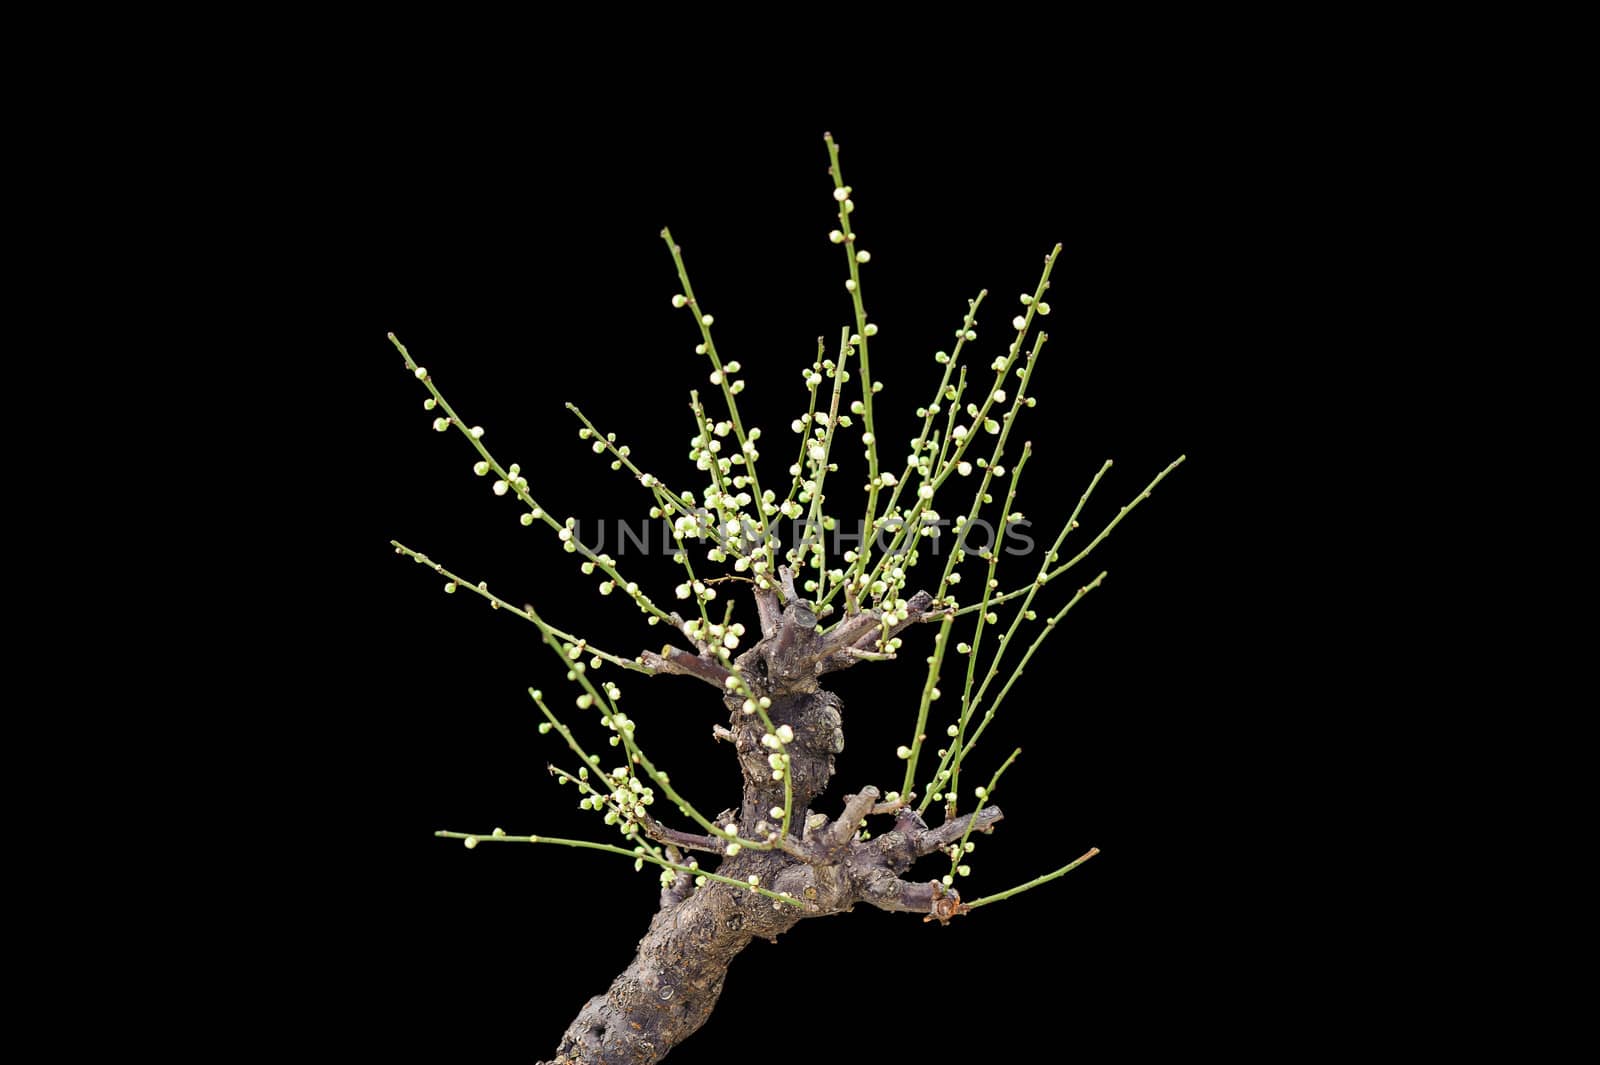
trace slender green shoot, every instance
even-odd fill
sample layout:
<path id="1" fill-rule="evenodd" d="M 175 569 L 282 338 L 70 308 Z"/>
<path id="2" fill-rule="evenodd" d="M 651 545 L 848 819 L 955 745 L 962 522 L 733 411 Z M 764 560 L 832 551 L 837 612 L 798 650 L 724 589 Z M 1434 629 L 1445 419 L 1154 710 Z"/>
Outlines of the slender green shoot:
<path id="1" fill-rule="evenodd" d="M 593 448 L 597 453 L 610 453 L 613 457 L 612 468 L 627 469 L 641 485 L 651 490 L 657 501 L 658 508 L 668 515 L 675 514 L 704 526 L 702 515 L 693 510 L 682 498 L 658 477 L 642 470 L 632 461 L 628 445 L 617 445 L 615 433 L 603 434 L 577 405 L 569 402 L 566 406 L 584 425 L 579 438 L 594 441 Z M 724 535 L 720 523 L 712 532 L 722 548 L 736 554 L 741 551 L 740 541 Z"/>
<path id="2" fill-rule="evenodd" d="M 923 457 L 931 445 L 939 447 L 938 467 L 942 469 L 946 465 L 944 451 L 950 440 L 950 429 L 959 410 L 959 398 L 965 389 L 966 367 L 960 363 L 967 337 L 975 324 L 977 310 L 987 295 L 987 290 L 981 290 L 975 299 L 971 300 L 951 353 L 935 352 L 935 360 L 946 367 L 931 402 L 917 412 L 923 423 L 901 475 L 885 474 L 880 476 L 883 486 L 891 489 L 881 517 L 873 527 L 864 530 L 863 542 L 849 562 L 843 581 L 833 586 L 820 602 L 824 605 L 842 588 L 849 590 L 870 585 L 873 577 L 863 575 L 872 567 L 875 557 L 871 548 L 877 541 L 877 530 L 884 527 L 898 513 L 900 494 L 911 481 L 911 473 L 928 460 Z M 946 430 L 942 437 L 933 433 L 933 423 L 947 402 L 948 406 Z M 857 400 L 851 411 L 859 414 L 865 406 Z M 959 370 L 958 384 L 953 390 L 949 380 Z M 889 549 L 890 553 L 901 540 L 898 536 Z M 848 613 L 840 618 L 841 623 L 849 617 Z"/>
<path id="3" fill-rule="evenodd" d="M 627 659 L 598 649 L 589 644 L 587 640 L 551 626 L 489 591 L 486 582 L 473 583 L 435 562 L 426 555 L 416 551 L 397 541 L 390 540 L 397 553 L 411 558 L 434 569 L 436 573 L 447 578 L 446 591 L 453 591 L 455 587 L 463 588 L 489 601 L 492 609 L 503 610 L 542 628 L 548 628 L 558 639 L 582 648 L 585 654 L 635 672 L 652 675 L 654 671 L 635 660 Z"/>
<path id="4" fill-rule="evenodd" d="M 1012 897 L 1061 877 L 1100 853 L 1099 849 L 1092 847 L 1089 851 L 1072 862 L 1050 873 L 1018 886 L 996 894 L 983 897 L 964 903 L 965 909 L 971 910 Z"/>
<path id="5" fill-rule="evenodd" d="M 478 426 L 469 427 L 454 411 L 437 388 L 425 368 L 418 365 L 403 344 L 391 333 L 388 337 L 402 355 L 407 367 L 424 385 L 431 395 L 424 405 L 427 410 L 441 409 L 445 416 L 435 419 L 434 426 L 437 431 L 446 431 L 453 426 L 462 433 L 482 458 L 472 469 L 481 477 L 493 472 L 497 478 L 492 487 L 496 495 L 511 493 L 529 509 L 521 515 L 521 525 L 528 526 L 539 520 L 556 532 L 565 552 L 581 554 L 588 562 L 601 569 L 615 585 L 630 589 L 630 595 L 641 610 L 657 620 L 671 621 L 670 615 L 639 591 L 637 585 L 625 580 L 608 556 L 597 553 L 580 540 L 575 530 L 576 522 L 572 517 L 560 523 L 540 506 L 530 493 L 527 479 L 522 475 L 519 464 L 501 465 L 481 441 L 485 430 Z"/>
<path id="6" fill-rule="evenodd" d="M 736 397 L 744 388 L 744 381 L 734 378 L 741 368 L 738 362 L 722 362 L 711 331 L 713 316 L 703 311 L 696 298 L 683 260 L 681 247 L 674 241 L 669 230 L 664 228 L 661 233 L 676 267 L 682 289 L 681 296 L 673 299 L 675 306 L 687 307 L 694 315 L 702 336 L 702 342 L 695 350 L 707 356 L 714 368 L 709 381 L 721 389 L 740 450 L 730 461 L 744 466 L 753 497 L 759 502 L 763 496 L 756 468 L 758 429 L 746 430 L 738 408 Z M 758 580 L 776 572 L 776 564 L 771 552 L 772 539 L 767 519 L 758 505 L 757 512 L 761 519 L 756 523 L 761 542 L 759 553 L 765 563 Z"/>
<path id="7" fill-rule="evenodd" d="M 869 352 L 869 340 L 877 331 L 877 326 L 868 322 L 862 296 L 860 267 L 870 261 L 870 253 L 859 245 L 852 217 L 855 207 L 851 188 L 844 181 L 839 160 L 839 146 L 829 133 L 824 133 L 830 161 L 829 172 L 834 181 L 834 198 L 838 205 L 839 228 L 830 234 L 830 239 L 844 247 L 849 275 L 846 286 L 851 296 L 855 322 L 855 334 L 850 341 L 857 346 L 862 382 L 861 414 L 868 467 L 868 496 L 865 510 L 866 534 L 871 537 L 876 531 L 872 523 L 876 514 L 878 493 L 882 484 L 873 415 L 873 399 L 883 384 L 872 380 Z"/>
<path id="8" fill-rule="evenodd" d="M 1001 551 L 999 547 L 1014 514 L 1013 507 L 1022 472 L 1031 454 L 1031 442 L 1025 442 L 1023 450 L 1010 480 L 999 529 L 995 534 L 995 539 L 986 552 L 988 565 L 980 604 L 986 608 L 980 611 L 967 656 L 967 670 L 962 693 L 955 746 L 958 756 L 951 767 L 950 787 L 948 791 L 947 818 L 957 816 L 960 779 L 962 762 L 959 756 L 974 708 L 973 693 L 977 665 L 986 626 L 997 621 L 997 616 L 988 609 L 989 600 L 998 585 L 996 574 Z M 935 788 L 944 782 L 936 778 Z"/>
<path id="9" fill-rule="evenodd" d="M 817 571 L 815 582 L 805 582 L 805 589 L 819 594 L 827 585 L 826 555 L 824 529 L 826 518 L 824 508 L 825 498 L 824 487 L 827 473 L 837 468 L 830 458 L 839 421 L 839 408 L 843 387 L 848 377 L 847 368 L 851 347 L 847 335 L 840 337 L 840 353 L 838 365 L 832 373 L 834 381 L 827 419 L 820 441 L 809 446 L 806 461 L 812 475 L 811 482 L 800 498 L 803 502 L 809 494 L 810 508 L 806 535 L 815 537 L 811 544 L 811 556 Z M 805 560 L 798 549 L 791 553 L 791 559 L 797 568 L 805 566 Z"/>
<path id="10" fill-rule="evenodd" d="M 1150 498 L 1151 492 L 1171 473 L 1186 460 L 1186 455 L 1181 455 L 1160 473 L 1129 503 L 1121 508 L 1118 513 L 1096 537 L 1081 551 L 1069 561 L 1047 572 L 1042 580 L 995 597 L 990 605 L 999 604 L 1028 593 L 1031 588 L 1054 579 L 1069 570 L 1092 552 L 1129 513 L 1142 502 Z M 958 616 L 975 611 L 975 605 L 956 610 Z"/>
<path id="11" fill-rule="evenodd" d="M 1028 648 L 995 698 L 972 734 L 960 748 L 953 751 L 955 759 L 965 759 L 976 745 L 1014 684 L 1022 675 L 1027 664 L 1039 647 L 1070 610 L 1091 591 L 1100 586 L 1106 575 L 1104 571 L 1086 585 L 1080 587 L 1073 597 L 1059 612 L 1046 622 L 1044 629 Z M 927 799 L 921 809 L 926 809 Z"/>
<path id="12" fill-rule="evenodd" d="M 738 887 L 802 909 L 805 904 L 794 897 L 714 873 L 706 872 L 695 866 L 674 862 L 648 853 L 641 854 L 617 846 L 584 840 L 577 840 L 535 835 L 517 836 L 501 833 L 479 834 L 440 830 L 434 833 L 435 837 L 459 839 L 471 850 L 481 843 L 527 843 L 556 845 L 615 854 L 638 861 L 642 859 L 677 873 L 692 875 Z"/>
<path id="13" fill-rule="evenodd" d="M 971 849 L 969 841 L 977 822 L 976 816 L 968 819 L 967 826 L 960 840 L 952 847 L 950 872 L 946 875 L 953 877 L 966 875 L 965 856 Z M 975 796 L 978 801 L 974 809 L 979 809 L 984 802 L 991 800 L 1001 776 L 1016 760 L 1021 754 L 1020 746 L 996 769 L 987 786 L 975 789 Z"/>

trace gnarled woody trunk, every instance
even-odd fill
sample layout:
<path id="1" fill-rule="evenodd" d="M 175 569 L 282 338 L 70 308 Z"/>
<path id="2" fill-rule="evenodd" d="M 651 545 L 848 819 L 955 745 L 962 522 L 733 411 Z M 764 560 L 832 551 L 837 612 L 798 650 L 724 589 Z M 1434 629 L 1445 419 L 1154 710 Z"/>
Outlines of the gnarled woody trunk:
<path id="1" fill-rule="evenodd" d="M 848 798 L 835 821 L 811 809 L 834 772 L 834 756 L 844 748 L 840 699 L 818 687 L 818 675 L 855 664 L 857 652 L 875 645 L 882 631 L 880 615 L 864 610 L 820 637 L 810 606 L 798 598 L 785 571 L 786 606 L 780 611 L 775 592 L 756 591 L 764 638 L 738 659 L 739 670 L 756 695 L 772 698 L 768 714 L 775 728 L 789 724 L 795 737 L 787 746 L 794 815 L 780 850 L 742 851 L 722 861 L 717 872 L 740 881 L 757 874 L 762 887 L 800 899 L 800 908 L 713 880 L 697 890 L 687 874 L 662 891 L 660 907 L 632 962 L 604 994 L 589 1000 L 569 1027 L 550 1065 L 647 1065 L 662 1060 L 669 1050 L 704 1024 L 720 996 L 729 963 L 755 937 L 775 938 L 805 918 L 847 911 L 858 902 L 945 918 L 960 911 L 959 899 L 937 881 L 914 883 L 899 878 L 917 858 L 958 841 L 969 827 L 986 832 L 1003 816 L 994 806 L 931 830 L 911 808 L 876 805 L 878 790 L 869 787 Z M 760 717 L 742 712 L 742 697 L 727 697 L 731 726 L 717 734 L 734 744 L 745 777 L 740 808 L 720 815 L 723 824 L 736 819 L 741 837 L 760 839 L 777 830 L 768 811 L 784 804 L 784 783 L 773 780 Z M 644 661 L 658 671 L 696 676 L 723 689 L 729 673 L 705 644 L 697 644 L 699 653 L 645 654 Z M 646 823 L 651 836 L 672 846 L 722 853 L 721 842 Z M 894 828 L 867 841 L 856 840 L 858 825 L 868 813 L 895 814 Z M 930 614 L 930 598 L 923 592 L 910 602 L 910 615 L 892 628 L 890 634 Z"/>

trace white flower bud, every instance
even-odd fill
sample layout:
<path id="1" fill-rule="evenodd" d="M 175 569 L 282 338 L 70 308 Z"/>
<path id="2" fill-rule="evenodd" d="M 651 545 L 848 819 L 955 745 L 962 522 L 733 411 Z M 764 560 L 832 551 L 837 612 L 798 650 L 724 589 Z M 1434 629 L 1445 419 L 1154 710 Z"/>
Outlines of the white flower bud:
<path id="1" fill-rule="evenodd" d="M 837 244 L 844 242 L 844 234 L 839 230 L 835 229 L 830 232 L 828 236 L 830 241 Z"/>
<path id="2" fill-rule="evenodd" d="M 469 431 L 471 436 L 475 439 L 480 439 L 484 434 L 484 429 L 480 426 L 474 426 Z"/>
<path id="3" fill-rule="evenodd" d="M 856 252 L 856 262 L 864 264 L 869 262 L 871 258 L 870 252 L 863 249 Z"/>
<path id="4" fill-rule="evenodd" d="M 498 480 L 492 484 L 493 493 L 498 496 L 503 496 L 507 493 L 509 486 L 507 482 L 503 480 Z"/>
<path id="5" fill-rule="evenodd" d="M 681 308 L 685 306 L 687 302 L 687 300 L 685 296 L 681 294 L 675 294 L 671 299 L 672 306 L 675 308 Z"/>
<path id="6" fill-rule="evenodd" d="M 911 752 L 909 747 L 902 745 L 897 747 L 896 752 L 897 759 L 908 759 Z"/>
<path id="7" fill-rule="evenodd" d="M 449 428 L 450 422 L 448 418 L 441 417 L 435 419 L 433 423 L 433 427 L 436 431 L 443 432 Z"/>
<path id="8" fill-rule="evenodd" d="M 414 371 L 415 377 L 419 380 L 425 380 L 428 375 L 427 371 L 423 366 L 418 366 Z"/>

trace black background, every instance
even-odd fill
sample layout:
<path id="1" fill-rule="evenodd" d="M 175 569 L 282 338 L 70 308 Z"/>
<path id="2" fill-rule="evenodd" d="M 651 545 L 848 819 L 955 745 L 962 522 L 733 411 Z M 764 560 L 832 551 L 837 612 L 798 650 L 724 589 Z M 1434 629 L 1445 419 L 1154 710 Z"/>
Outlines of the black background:
<path id="1" fill-rule="evenodd" d="M 596 116 L 496 131 L 425 110 L 363 143 L 372 161 L 327 182 L 330 308 L 353 327 L 318 377 L 339 383 L 347 450 L 322 465 L 331 494 L 299 513 L 298 535 L 338 545 L 341 587 L 318 597 L 313 653 L 328 660 L 299 765 L 312 778 L 331 858 L 296 887 L 334 931 L 316 968 L 369 1005 L 351 1009 L 358 1045 L 435 1049 L 467 1061 L 548 1056 L 576 1010 L 624 967 L 655 908 L 656 878 L 608 855 L 526 846 L 463 847 L 431 836 L 437 828 L 607 838 L 607 830 L 543 769 L 570 760 L 555 736 L 539 737 L 530 685 L 565 703 L 559 667 L 529 627 L 391 552 L 392 537 L 621 654 L 665 640 L 621 595 L 602 599 L 544 527 L 521 528 L 517 508 L 469 471 L 476 456 L 457 434 L 440 434 L 385 333 L 394 331 L 502 462 L 519 461 L 546 509 L 585 521 L 642 517 L 648 495 L 583 444 L 562 402 L 573 399 L 664 479 L 698 489 L 687 457 L 689 388 L 711 389 L 659 230 L 671 225 L 724 356 L 744 364 L 746 424 L 761 425 L 768 482 L 792 460 L 789 422 L 804 406 L 800 370 L 850 319 L 822 130 L 833 129 L 855 197 L 873 342 L 880 438 L 898 455 L 969 298 L 988 287 L 972 362 L 997 355 L 1052 243 L 1061 242 L 1035 395 L 1013 438 L 1035 444 L 1017 503 L 1047 541 L 1104 458 L 1116 463 L 1084 514 L 1081 544 L 1179 453 L 1187 461 L 1080 569 L 1110 574 L 1043 647 L 975 758 L 979 777 L 1016 745 L 1024 751 L 995 796 L 1008 818 L 975 852 L 969 894 L 1002 890 L 1099 846 L 1102 854 L 1066 878 L 943 927 L 869 909 L 799 926 L 774 946 L 759 941 L 736 961 L 712 1021 L 671 1057 L 686 1064 L 747 1059 L 755 1037 L 766 1065 L 812 1060 L 823 1016 L 854 1014 L 869 1044 L 915 1060 L 986 1042 L 1003 1058 L 1050 1022 L 1062 1056 L 1090 1041 L 1169 1042 L 1248 1016 L 1264 973 L 1238 960 L 1273 933 L 1275 857 L 1290 841 L 1258 826 L 1263 806 L 1281 826 L 1295 737 L 1277 713 L 1283 622 L 1268 603 L 1289 579 L 1274 498 L 1291 444 L 1282 410 L 1313 401 L 1326 329 L 1291 329 L 1309 268 L 1289 247 L 1329 216 L 1307 208 L 1314 161 L 1288 148 L 1280 119 L 1151 118 L 1115 133 L 1021 113 L 932 122 L 784 114 L 707 126 L 664 97 L 652 118 Z M 709 813 L 735 801 L 737 772 L 709 731 L 725 714 L 699 681 L 609 672 L 654 759 Z M 848 743 L 825 808 L 850 788 L 896 788 L 931 629 L 910 633 L 905 659 L 839 674 Z M 667 559 L 624 557 L 624 571 L 663 602 L 678 579 Z M 856 499 L 847 465 L 829 495 L 847 513 Z M 1041 604 L 1060 605 L 1075 582 L 1050 586 Z M 1019 584 L 1034 562 L 1022 559 L 1001 586 Z"/>

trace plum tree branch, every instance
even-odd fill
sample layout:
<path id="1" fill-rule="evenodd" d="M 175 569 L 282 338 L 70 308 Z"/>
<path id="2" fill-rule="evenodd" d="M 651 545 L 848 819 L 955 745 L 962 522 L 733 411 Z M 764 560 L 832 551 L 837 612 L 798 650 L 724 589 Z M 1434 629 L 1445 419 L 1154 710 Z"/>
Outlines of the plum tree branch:
<path id="1" fill-rule="evenodd" d="M 810 407 L 790 425 L 801 441 L 786 497 L 762 490 L 757 470 L 761 429 L 745 424 L 735 397 L 745 388 L 738 361 L 723 359 L 671 232 L 661 231 L 680 283 L 671 304 L 692 314 L 728 418 L 707 412 L 697 391 L 689 392 L 695 430 L 688 458 L 705 476 L 695 491 L 674 491 L 572 403 L 584 439 L 653 494 L 649 517 L 669 521 L 672 550 L 687 579 L 673 589 L 683 614 L 665 610 L 579 537 L 575 516 L 559 520 L 538 506 L 517 463 L 503 467 L 482 444 L 484 429 L 463 422 L 403 345 L 389 335 L 410 373 L 425 386 L 436 432 L 459 431 L 477 453 L 472 470 L 495 492 L 522 504 L 521 525 L 544 524 L 605 595 L 631 599 L 652 624 L 668 621 L 686 643 L 623 659 L 546 623 L 531 605 L 519 608 L 396 542 L 393 547 L 446 579 L 446 592 L 466 589 L 535 625 L 576 689 L 563 721 L 539 689 L 528 689 L 545 720 L 581 763 L 575 772 L 551 766 L 627 843 L 441 831 L 474 849 L 481 842 L 526 842 L 600 851 L 658 867 L 658 909 L 627 968 L 577 1012 L 551 1065 L 653 1065 L 702 1025 L 715 1007 L 732 960 L 756 937 L 776 938 L 804 918 L 842 913 L 861 903 L 943 922 L 1059 878 L 1098 853 L 1096 849 L 1032 881 L 966 903 L 954 884 L 969 875 L 970 835 L 992 832 L 1005 816 L 997 805 L 957 815 L 965 762 L 1045 639 L 1105 574 L 1086 583 L 1049 619 L 1006 674 L 1001 667 L 1040 590 L 1085 558 L 1184 458 L 1169 465 L 1065 564 L 1057 555 L 1106 468 L 1090 484 L 1030 583 L 1001 594 L 996 548 L 977 553 L 988 563 L 974 602 L 957 602 L 966 537 L 1008 476 L 1006 449 L 1018 417 L 1038 402 L 1029 389 L 1047 334 L 1029 330 L 1051 310 L 1045 299 L 1061 245 L 1055 245 L 999 345 L 980 365 L 962 362 L 978 339 L 977 311 L 988 290 L 969 302 L 951 351 L 933 354 L 945 368 L 904 463 L 878 436 L 868 346 L 879 327 L 868 319 L 860 288 L 869 253 L 857 239 L 854 192 L 841 175 L 838 145 L 825 134 L 839 227 L 828 236 L 845 251 L 852 318 L 832 359 L 821 342 L 805 378 Z M 690 676 L 717 689 L 727 720 L 712 725 L 714 751 L 729 744 L 741 775 L 739 801 L 711 819 L 694 806 L 640 746 L 619 685 L 590 675 L 607 662 L 636 673 Z M 939 622 L 921 685 L 911 737 L 894 752 L 905 764 L 901 789 L 885 796 L 869 785 L 834 800 L 827 797 L 845 741 L 844 702 L 818 679 L 858 664 L 911 656 L 910 626 Z M 841 484 L 834 453 L 854 428 L 864 449 L 866 501 L 859 546 L 830 571 L 821 536 L 841 519 L 824 492 Z M 956 717 L 920 804 L 913 788 L 947 649 L 969 656 Z M 932 566 L 943 570 L 933 591 L 919 590 L 936 547 L 949 487 L 981 470 L 970 502 L 952 502 L 962 546 Z M 708 610 L 728 582 L 751 583 L 760 638 L 752 640 L 727 599 Z M 603 770 L 570 706 L 596 717 L 621 761 Z M 1024 520 L 1012 507 L 1032 446 L 1025 443 L 1005 486 L 1001 531 Z M 779 516 L 812 530 L 780 560 Z M 916 862 L 942 852 L 950 857 L 948 872 L 935 879 L 915 879 Z M 1026 596 L 1000 640 L 982 638 L 1000 623 L 995 607 Z M 705 559 L 734 573 L 697 572 L 690 541 L 711 540 Z M 674 805 L 699 831 L 671 828 L 656 818 Z M 973 795 L 986 803 L 1015 753 Z M 942 798 L 944 821 L 933 828 L 923 813 Z M 892 827 L 873 835 L 873 816 L 892 817 Z M 709 871 L 690 852 L 717 856 Z M 818 401 L 824 378 L 832 378 L 826 403 Z M 994 379 L 976 385 L 984 366 Z"/>

